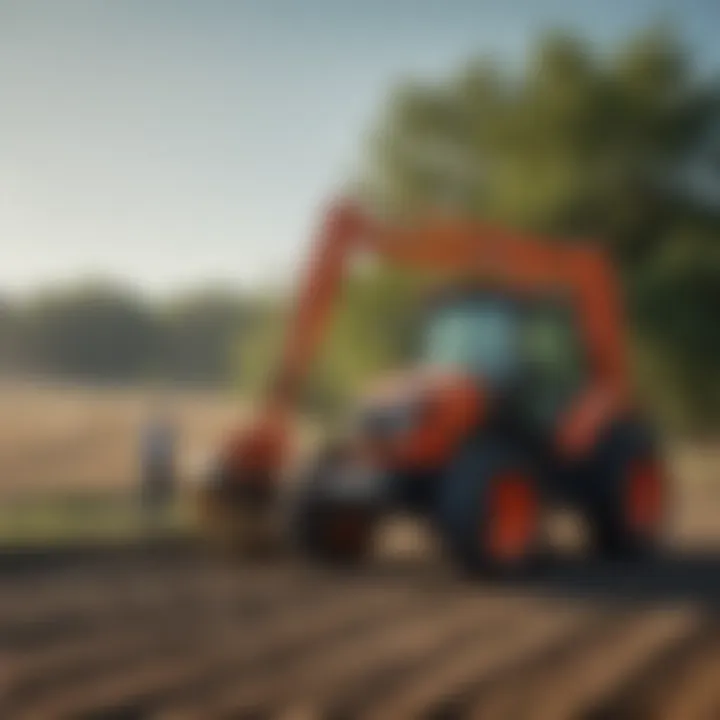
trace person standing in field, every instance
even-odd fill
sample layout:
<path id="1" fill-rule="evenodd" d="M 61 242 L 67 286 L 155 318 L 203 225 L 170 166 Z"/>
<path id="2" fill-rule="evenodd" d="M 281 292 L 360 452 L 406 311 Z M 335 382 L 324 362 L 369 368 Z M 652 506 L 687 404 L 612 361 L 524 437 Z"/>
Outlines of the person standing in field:
<path id="1" fill-rule="evenodd" d="M 177 434 L 175 425 L 167 409 L 161 407 L 152 412 L 142 432 L 141 443 L 141 499 L 146 516 L 152 525 L 156 525 L 165 518 L 175 499 L 176 487 L 176 454 Z"/>

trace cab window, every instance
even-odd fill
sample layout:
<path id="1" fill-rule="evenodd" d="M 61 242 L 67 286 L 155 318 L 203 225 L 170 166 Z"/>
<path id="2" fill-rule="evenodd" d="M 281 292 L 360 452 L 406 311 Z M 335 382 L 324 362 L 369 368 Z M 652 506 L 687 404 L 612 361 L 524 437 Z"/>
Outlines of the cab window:
<path id="1" fill-rule="evenodd" d="M 450 304 L 437 311 L 428 325 L 422 355 L 426 365 L 459 368 L 480 376 L 492 383 L 500 382 L 514 373 L 517 356 L 516 336 L 517 328 L 517 314 L 508 303 L 481 298 L 472 301 Z"/>
<path id="2" fill-rule="evenodd" d="M 553 413 L 570 400 L 583 384 L 585 373 L 585 360 L 573 313 L 565 306 L 552 304 L 544 305 L 540 304 L 528 310 L 522 327 L 520 340 L 531 392 L 531 400 L 542 414 Z"/>

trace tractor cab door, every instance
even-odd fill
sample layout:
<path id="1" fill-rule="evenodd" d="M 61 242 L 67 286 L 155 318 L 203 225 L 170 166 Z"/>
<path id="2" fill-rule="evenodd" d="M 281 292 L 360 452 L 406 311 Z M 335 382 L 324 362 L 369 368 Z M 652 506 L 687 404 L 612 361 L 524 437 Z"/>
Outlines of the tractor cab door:
<path id="1" fill-rule="evenodd" d="M 586 380 L 586 360 L 574 315 L 570 306 L 560 301 L 537 301 L 526 307 L 520 327 L 520 351 L 523 382 L 521 402 L 524 413 L 532 425 L 543 431 L 552 432 L 559 416 L 569 405 L 582 389 Z"/>

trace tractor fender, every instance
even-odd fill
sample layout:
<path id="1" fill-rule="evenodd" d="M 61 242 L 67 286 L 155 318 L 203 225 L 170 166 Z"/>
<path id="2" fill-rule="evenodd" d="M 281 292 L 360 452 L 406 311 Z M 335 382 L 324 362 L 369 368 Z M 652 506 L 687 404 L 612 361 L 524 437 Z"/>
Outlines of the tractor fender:
<path id="1" fill-rule="evenodd" d="M 566 462 L 576 463 L 590 456 L 601 441 L 616 425 L 630 419 L 633 413 L 631 406 L 624 394 L 604 386 L 598 386 L 589 389 L 578 397 L 559 420 L 555 437 L 555 445 L 558 456 Z"/>
<path id="2" fill-rule="evenodd" d="M 580 507 L 588 521 L 597 549 L 604 555 L 612 557 L 634 557 L 645 556 L 657 549 L 671 518 L 673 503 L 673 488 L 666 470 L 658 437 L 651 426 L 638 417 L 629 417 L 610 425 L 600 437 L 590 456 L 584 460 L 583 484 L 579 487 Z M 628 520 L 628 503 L 637 503 L 632 499 L 631 480 L 638 472 L 645 473 L 649 467 L 655 488 L 650 501 L 655 507 L 644 528 L 633 527 L 632 520 Z M 647 505 L 647 490 L 645 490 L 643 503 Z"/>

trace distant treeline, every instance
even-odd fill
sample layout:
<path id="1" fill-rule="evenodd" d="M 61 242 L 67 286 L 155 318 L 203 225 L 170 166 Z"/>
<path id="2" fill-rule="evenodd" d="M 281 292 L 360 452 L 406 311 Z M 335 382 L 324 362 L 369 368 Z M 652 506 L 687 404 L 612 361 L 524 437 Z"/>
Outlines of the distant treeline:
<path id="1" fill-rule="evenodd" d="M 139 295 L 135 290 L 103 282 L 91 282 L 44 291 L 24 300 L 0 299 L 0 365 L 6 372 L 57 377 L 74 380 L 123 383 L 156 378 L 168 382 L 222 385 L 232 380 L 235 372 L 235 345 L 257 314 L 257 304 L 239 294 L 223 290 L 202 290 L 178 296 L 166 301 L 154 301 Z"/>

